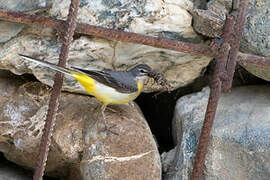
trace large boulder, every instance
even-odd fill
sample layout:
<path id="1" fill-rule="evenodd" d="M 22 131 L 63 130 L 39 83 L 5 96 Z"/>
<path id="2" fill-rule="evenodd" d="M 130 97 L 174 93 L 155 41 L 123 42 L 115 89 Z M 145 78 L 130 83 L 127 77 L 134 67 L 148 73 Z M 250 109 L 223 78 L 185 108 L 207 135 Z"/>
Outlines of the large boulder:
<path id="1" fill-rule="evenodd" d="M 270 176 L 270 113 L 269 109 L 270 105 L 270 86 L 246 86 L 232 89 L 232 93 L 222 94 L 218 106 L 213 128 L 211 134 L 211 138 L 202 175 L 204 179 L 224 179 L 252 180 L 256 179 L 261 180 L 268 180 Z M 163 167 L 165 180 L 175 180 L 177 179 L 188 180 L 190 176 L 199 138 L 209 96 L 209 89 L 205 88 L 200 92 L 185 96 L 179 99 L 175 108 L 174 125 L 174 133 L 176 148 L 167 153 L 162 154 Z"/>
<path id="2" fill-rule="evenodd" d="M 46 169 L 48 174 L 66 179 L 114 179 L 128 177 L 135 179 L 161 179 L 161 170 L 160 159 L 156 144 L 149 128 L 141 112 L 135 103 L 121 105 L 109 106 L 105 112 L 108 124 L 114 126 L 111 131 L 118 132 L 119 136 L 102 131 L 104 127 L 103 120 L 99 110 L 100 103 L 93 97 L 67 93 L 61 93 L 58 110 L 56 116 L 56 122 L 52 136 L 51 147 L 49 153 Z M 38 82 L 25 82 L 9 77 L 5 78 L 1 77 L 0 82 L 0 150 L 8 160 L 12 161 L 26 168 L 32 169 L 36 167 L 38 153 L 40 141 L 48 107 L 48 101 L 50 94 L 50 88 Z"/>

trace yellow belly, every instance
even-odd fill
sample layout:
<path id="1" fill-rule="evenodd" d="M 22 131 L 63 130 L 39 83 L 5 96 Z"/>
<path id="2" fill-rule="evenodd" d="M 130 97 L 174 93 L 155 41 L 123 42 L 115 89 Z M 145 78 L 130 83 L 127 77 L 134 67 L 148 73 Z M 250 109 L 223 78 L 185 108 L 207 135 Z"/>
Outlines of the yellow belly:
<path id="1" fill-rule="evenodd" d="M 110 87 L 104 85 L 96 81 L 92 78 L 86 75 L 82 74 L 73 73 L 74 76 L 81 84 L 90 95 L 94 96 L 99 100 L 106 104 L 124 104 L 129 102 L 135 99 L 141 92 L 143 88 L 143 83 L 139 82 L 137 82 L 138 87 L 138 91 L 130 94 L 117 92 L 116 90 Z"/>

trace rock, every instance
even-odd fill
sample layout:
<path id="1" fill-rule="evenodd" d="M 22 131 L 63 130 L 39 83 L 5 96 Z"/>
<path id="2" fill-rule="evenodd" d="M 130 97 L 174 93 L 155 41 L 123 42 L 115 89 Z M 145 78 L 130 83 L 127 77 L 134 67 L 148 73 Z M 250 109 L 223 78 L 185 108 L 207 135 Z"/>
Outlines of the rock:
<path id="1" fill-rule="evenodd" d="M 247 53 L 254 54 L 262 56 L 270 56 L 270 52 L 269 48 L 270 44 L 270 34 L 269 30 L 270 26 L 270 21 L 269 12 L 270 4 L 268 1 L 262 0 L 250 0 L 249 9 L 246 24 L 244 28 L 243 38 L 241 42 L 240 50 Z"/>
<path id="2" fill-rule="evenodd" d="M 213 0 L 208 2 L 206 10 L 202 9 L 196 9 L 191 10 L 191 13 L 193 17 L 194 22 L 193 25 L 195 31 L 206 36 L 211 37 L 221 37 L 223 29 L 223 27 L 226 17 L 226 15 L 231 8 L 232 0 Z"/>
<path id="3" fill-rule="evenodd" d="M 231 93 L 223 94 L 220 99 L 214 124 L 211 134 L 211 141 L 209 146 L 203 173 L 203 179 L 240 179 L 251 180 L 256 179 L 265 180 L 269 179 L 270 173 L 270 127 L 269 120 L 270 114 L 269 109 L 270 103 L 269 86 L 248 86 L 244 87 L 233 88 Z M 200 92 L 185 96 L 179 99 L 176 106 L 174 121 L 174 134 L 176 146 L 174 150 L 166 154 L 162 155 L 164 161 L 167 165 L 167 170 L 164 176 L 164 180 L 189 179 L 191 172 L 197 147 L 198 139 L 203 122 L 209 94 L 209 89 L 205 88 Z"/>
<path id="4" fill-rule="evenodd" d="M 0 21 L 0 43 L 1 43 L 5 42 L 9 40 L 13 37 L 17 35 L 22 29 L 24 26 L 24 25 L 16 23 L 7 22 L 3 21 Z"/>
<path id="5" fill-rule="evenodd" d="M 241 41 L 240 47 L 240 51 L 246 53 L 251 54 L 255 54 L 261 56 L 270 56 L 270 52 L 269 48 L 270 44 L 270 34 L 269 30 L 270 26 L 270 18 L 268 13 L 270 6 L 269 2 L 264 0 L 249 0 L 249 3 L 247 13 L 247 18 L 243 33 L 243 37 Z M 221 37 L 223 28 L 223 25 L 225 21 L 226 15 L 229 11 L 231 7 L 232 0 L 225 0 L 227 1 L 219 0 L 212 0 L 208 2 L 208 10 L 194 9 L 191 11 L 193 16 L 194 22 L 193 26 L 195 30 L 199 33 L 209 37 Z M 270 72 L 269 68 L 255 65 L 248 63 L 240 63 L 241 66 L 254 75 L 265 80 L 270 81 Z"/>
<path id="6" fill-rule="evenodd" d="M 20 1 L 14 0 L 4 1 L 6 0 L 0 0 L 0 9 L 4 9 L 12 11 L 28 12 L 39 11 L 37 10 L 43 9 L 49 6 L 50 5 L 50 1 L 48 0 L 42 0 L 34 1 L 24 0 Z M 8 22 L 2 21 L 0 21 L 0 43 L 1 43 L 5 42 L 16 36 L 25 26 L 25 25 L 17 23 Z"/>
<path id="7" fill-rule="evenodd" d="M 270 49 L 269 51 L 270 43 L 270 31 L 269 33 L 270 23 L 269 10 L 270 6 L 269 2 L 261 0 L 256 1 L 252 0 L 250 4 L 250 9 L 244 31 L 240 49 L 243 52 L 250 53 L 262 56 L 270 56 Z M 253 64 L 245 63 L 240 63 L 241 66 L 254 75 L 267 81 L 270 81 L 270 69 L 266 67 L 262 66 L 258 66 Z"/>
<path id="8" fill-rule="evenodd" d="M 58 176 L 64 179 L 86 179 L 92 177 L 91 179 L 114 179 L 114 177 L 131 177 L 139 179 L 161 179 L 161 168 L 159 156 L 155 141 L 147 124 L 137 105 L 133 103 L 121 105 L 110 106 L 105 112 L 109 125 L 117 125 L 111 129 L 120 135 L 114 135 L 102 131 L 104 125 L 99 110 L 98 112 L 99 103 L 95 98 L 87 96 L 78 95 L 67 93 L 61 93 L 58 111 L 56 117 L 56 123 L 52 137 L 51 145 L 46 168 L 47 173 L 53 176 Z M 48 107 L 49 91 L 48 87 L 37 82 L 22 83 L 21 81 L 2 77 L 0 80 L 0 118 L 0 150 L 7 159 L 29 169 L 36 167 L 36 163 L 41 135 Z"/>
<path id="9" fill-rule="evenodd" d="M 198 9 L 194 9 L 192 12 L 194 22 L 193 26 L 196 31 L 201 34 L 210 37 L 221 37 L 222 33 L 222 29 L 224 24 L 224 19 L 216 15 L 212 12 L 211 11 Z"/>
<path id="10" fill-rule="evenodd" d="M 3 180 L 31 180 L 32 178 L 31 176 L 27 176 L 25 175 L 23 170 L 22 169 L 14 168 L 16 167 L 5 166 L 0 164 L 0 179 Z"/>
<path id="11" fill-rule="evenodd" d="M 5 9 L 11 11 L 18 11 L 22 12 L 33 11 L 39 9 L 49 7 L 47 6 L 51 5 L 51 0 L 41 0 L 35 1 L 23 0 L 19 1 L 15 0 L 10 0 L 6 1 L 4 0 L 0 0 L 0 9 Z"/>
<path id="12" fill-rule="evenodd" d="M 189 84 L 200 75 L 202 70 L 207 66 L 211 59 L 209 57 L 194 55 L 142 45 L 113 41 L 87 36 L 81 36 L 73 41 L 70 50 L 68 65 L 81 67 L 87 69 L 96 69 L 101 70 L 105 68 L 124 70 L 138 63 L 145 63 L 151 66 L 156 70 L 165 74 L 173 89 Z M 192 9 L 193 4 L 188 0 L 182 0 L 174 1 L 168 0 L 164 1 L 160 0 L 150 1 L 108 1 L 103 0 L 95 1 L 86 0 L 81 2 L 78 15 L 78 21 L 90 24 L 146 34 L 154 36 L 171 38 L 172 39 L 197 43 L 201 43 L 201 38 L 193 30 L 191 26 L 192 18 L 187 10 Z M 15 38 L 4 44 L 0 45 L 0 68 L 4 69 L 8 69 L 17 74 L 28 73 L 32 73 L 42 82 L 51 86 L 53 81 L 53 73 L 47 69 L 37 67 L 35 64 L 19 60 L 17 53 L 20 53 L 40 58 L 56 64 L 59 54 L 60 48 L 60 44 L 52 31 L 31 30 L 31 28 L 27 28 L 21 36 Z M 53 2 L 52 6 L 47 15 L 62 19 L 66 19 L 69 5 L 69 1 L 61 2 L 58 0 Z M 67 91 L 85 93 L 79 84 L 73 79 L 66 77 L 63 89 Z M 147 92 L 161 90 L 162 87 L 149 83 L 144 90 Z M 40 32 L 43 37 L 36 35 Z"/>
<path id="13" fill-rule="evenodd" d="M 100 70 L 105 68 L 110 69 L 125 70 L 137 63 L 146 63 L 159 72 L 163 72 L 174 89 L 192 82 L 197 77 L 201 74 L 202 69 L 207 66 L 210 60 L 209 57 L 186 54 L 179 52 L 172 51 L 128 43 L 117 43 L 114 51 L 112 47 L 113 43 L 109 41 L 94 38 L 90 39 L 85 37 L 81 37 L 73 42 L 70 49 L 70 53 L 68 62 L 68 66 L 73 66 L 82 67 L 85 69 L 96 69 Z M 48 85 L 52 86 L 54 77 L 54 72 L 50 69 L 38 66 L 37 64 L 28 62 L 18 57 L 17 53 L 21 53 L 45 60 L 56 64 L 58 60 L 59 48 L 60 45 L 51 37 L 40 37 L 33 35 L 26 35 L 11 40 L 8 42 L 0 46 L 0 68 L 11 70 L 14 74 L 32 73 L 42 82 Z M 72 77 L 65 77 L 63 89 L 68 91 L 75 92 L 86 93 L 79 83 Z M 149 82 L 144 91 L 155 91 L 162 88 Z M 113 58 L 113 54 L 115 54 L 116 59 Z"/>
<path id="14" fill-rule="evenodd" d="M 83 159 L 80 164 L 80 168 L 82 172 L 83 179 L 134 179 L 146 179 L 161 180 L 161 167 L 159 154 L 154 140 L 150 132 L 150 130 L 142 116 L 138 117 L 138 114 L 135 114 L 133 108 L 127 105 L 117 107 L 117 111 L 123 113 L 124 119 L 116 118 L 116 114 L 110 118 L 114 119 L 113 124 L 117 124 L 118 128 L 116 128 L 119 132 L 119 136 L 112 136 L 102 139 L 92 130 L 91 132 L 90 126 L 87 126 L 85 140 L 86 146 L 83 155 Z M 118 124 L 122 124 L 120 128 Z M 134 109 L 137 109 L 135 105 Z"/>

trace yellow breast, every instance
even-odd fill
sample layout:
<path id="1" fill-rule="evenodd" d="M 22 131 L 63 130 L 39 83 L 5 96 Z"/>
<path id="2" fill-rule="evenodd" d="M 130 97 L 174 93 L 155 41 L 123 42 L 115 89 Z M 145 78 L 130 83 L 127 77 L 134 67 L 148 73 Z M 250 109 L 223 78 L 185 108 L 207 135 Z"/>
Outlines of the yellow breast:
<path id="1" fill-rule="evenodd" d="M 138 90 L 139 91 L 130 94 L 118 92 L 113 88 L 106 86 L 96 81 L 92 78 L 88 76 L 83 74 L 73 73 L 74 76 L 81 84 L 89 94 L 94 96 L 99 100 L 106 104 L 124 104 L 129 102 L 135 99 L 141 92 L 143 88 L 143 83 L 139 82 L 140 81 L 137 82 Z"/>

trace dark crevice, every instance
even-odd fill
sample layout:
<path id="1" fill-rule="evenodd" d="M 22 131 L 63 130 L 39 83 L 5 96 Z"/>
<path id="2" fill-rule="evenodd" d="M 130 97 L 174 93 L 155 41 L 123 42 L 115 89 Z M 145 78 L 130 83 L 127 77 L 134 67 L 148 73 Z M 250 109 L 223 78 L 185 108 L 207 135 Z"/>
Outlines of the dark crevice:
<path id="1" fill-rule="evenodd" d="M 179 88 L 171 93 L 163 93 L 154 98 L 155 93 L 142 93 L 136 100 L 142 111 L 151 129 L 151 130 L 157 141 L 159 150 L 160 153 L 169 151 L 174 148 L 174 144 L 172 136 L 171 127 L 172 119 L 174 114 L 174 110 L 177 100 L 181 97 L 188 94 L 201 91 L 204 87 L 208 85 L 211 80 L 216 62 L 214 59 L 208 66 L 203 76 L 199 77 L 192 83 L 187 86 Z M 270 84 L 270 83 L 255 76 L 251 74 L 244 69 L 238 65 L 236 69 L 235 75 L 233 83 L 233 87 L 248 85 L 259 85 Z"/>
<path id="2" fill-rule="evenodd" d="M 31 170 L 25 169 L 18 165 L 9 161 L 4 157 L 3 153 L 0 152 L 0 174 L 1 174 L 0 178 L 4 178 L 3 177 L 3 172 L 5 172 L 4 174 L 11 174 L 7 177 L 14 179 L 13 178 L 17 177 L 16 180 L 19 177 L 27 178 L 32 179 L 33 173 Z M 43 180 L 60 180 L 60 179 L 49 177 L 44 175 Z"/>
<path id="3" fill-rule="evenodd" d="M 136 100 L 142 111 L 151 129 L 151 130 L 157 141 L 160 154 L 161 153 L 170 150 L 174 148 L 174 144 L 171 129 L 171 125 L 174 113 L 175 106 L 178 99 L 183 96 L 189 94 L 193 92 L 197 92 L 207 85 L 207 81 L 205 80 L 205 76 L 197 79 L 190 85 L 183 87 L 171 92 L 172 93 L 165 92 L 156 96 L 154 95 L 157 93 L 147 93 L 149 94 L 144 93 L 139 96 Z"/>

